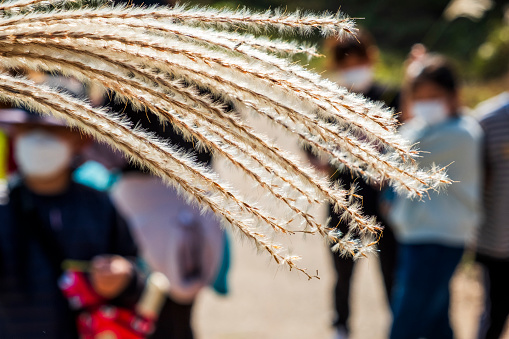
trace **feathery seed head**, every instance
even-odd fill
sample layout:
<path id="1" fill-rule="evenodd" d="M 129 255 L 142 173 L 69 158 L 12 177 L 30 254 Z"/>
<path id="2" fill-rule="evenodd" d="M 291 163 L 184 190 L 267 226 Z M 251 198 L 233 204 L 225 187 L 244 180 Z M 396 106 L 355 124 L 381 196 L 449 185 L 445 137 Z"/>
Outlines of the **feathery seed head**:
<path id="1" fill-rule="evenodd" d="M 393 112 L 353 94 L 288 59 L 298 52 L 317 57 L 316 49 L 306 45 L 267 38 L 264 33 L 291 33 L 305 35 L 317 30 L 326 37 L 355 33 L 353 21 L 339 14 L 317 14 L 276 10 L 256 12 L 244 8 L 235 11 L 186 6 L 141 8 L 109 5 L 73 8 L 83 2 L 57 1 L 29 0 L 14 0 L 0 4 L 0 57 L 2 69 L 19 68 L 61 73 L 115 92 L 115 98 L 140 110 L 140 114 L 150 111 L 164 124 L 170 123 L 187 139 L 196 141 L 197 147 L 209 150 L 242 172 L 259 187 L 270 204 L 283 212 L 284 217 L 274 216 L 271 210 L 240 194 L 214 172 L 198 164 L 186 154 L 132 125 L 121 114 L 98 108 L 47 86 L 5 73 L 0 73 L 0 97 L 4 100 L 65 119 L 71 124 L 118 149 L 177 189 L 189 201 L 212 211 L 270 255 L 275 261 L 312 277 L 296 265 L 297 256 L 290 256 L 284 247 L 273 242 L 274 234 L 288 236 L 300 232 L 319 234 L 334 244 L 333 248 L 342 254 L 359 258 L 373 251 L 381 229 L 374 220 L 363 216 L 356 194 L 337 185 L 333 185 L 295 157 L 277 146 L 265 135 L 256 131 L 237 114 L 232 113 L 222 102 L 232 103 L 237 111 L 260 116 L 289 133 L 334 165 L 346 167 L 374 182 L 388 182 L 400 192 L 420 198 L 429 190 L 436 190 L 450 182 L 443 168 L 419 169 L 414 160 L 416 153 L 412 146 L 398 136 Z M 328 229 L 314 218 L 309 207 L 329 201 L 350 225 L 348 234 Z"/>

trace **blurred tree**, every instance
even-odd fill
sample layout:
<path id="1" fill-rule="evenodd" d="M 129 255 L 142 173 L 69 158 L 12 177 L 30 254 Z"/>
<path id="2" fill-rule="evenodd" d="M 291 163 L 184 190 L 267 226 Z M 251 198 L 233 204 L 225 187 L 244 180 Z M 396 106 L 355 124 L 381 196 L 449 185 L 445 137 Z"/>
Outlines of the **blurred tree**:
<path id="1" fill-rule="evenodd" d="M 283 7 L 293 10 L 298 9 L 318 11 L 327 10 L 333 12 L 340 10 L 354 18 L 363 18 L 357 22 L 372 32 L 381 48 L 395 51 L 405 54 L 414 43 L 424 43 L 432 50 L 438 51 L 459 58 L 471 58 L 489 34 L 503 19 L 504 8 L 509 4 L 509 0 L 463 0 L 459 1 L 462 5 L 471 6 L 489 4 L 491 8 L 480 18 L 474 19 L 459 15 L 453 19 L 444 17 L 444 11 L 452 0 L 416 0 L 403 2 L 399 0 L 316 0 L 312 1 L 298 0 L 251 0 L 242 2 L 234 0 L 190 0 L 196 4 L 207 4 L 221 7 L 226 6 L 236 8 L 238 4 L 261 9 Z"/>

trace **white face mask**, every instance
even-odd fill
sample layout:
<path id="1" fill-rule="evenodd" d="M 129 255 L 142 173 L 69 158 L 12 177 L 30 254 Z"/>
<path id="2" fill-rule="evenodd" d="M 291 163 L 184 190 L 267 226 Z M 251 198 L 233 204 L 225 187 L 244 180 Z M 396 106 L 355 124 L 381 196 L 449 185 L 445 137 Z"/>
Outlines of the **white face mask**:
<path id="1" fill-rule="evenodd" d="M 435 125 L 440 123 L 448 119 L 449 115 L 449 110 L 448 106 L 444 100 L 438 99 L 431 100 L 423 100 L 414 102 L 412 106 L 412 111 L 414 118 L 420 119 L 429 126 Z"/>
<path id="2" fill-rule="evenodd" d="M 359 66 L 338 72 L 335 80 L 339 83 L 338 84 L 346 88 L 355 92 L 363 92 L 367 91 L 372 84 L 374 76 L 373 71 L 371 66 Z"/>
<path id="3" fill-rule="evenodd" d="M 17 163 L 22 174 L 37 177 L 46 177 L 54 175 L 63 170 L 70 165 L 72 158 L 72 150 L 70 144 L 48 132 L 41 130 L 34 130 L 20 136 L 17 140 L 14 146 L 14 155 Z"/>

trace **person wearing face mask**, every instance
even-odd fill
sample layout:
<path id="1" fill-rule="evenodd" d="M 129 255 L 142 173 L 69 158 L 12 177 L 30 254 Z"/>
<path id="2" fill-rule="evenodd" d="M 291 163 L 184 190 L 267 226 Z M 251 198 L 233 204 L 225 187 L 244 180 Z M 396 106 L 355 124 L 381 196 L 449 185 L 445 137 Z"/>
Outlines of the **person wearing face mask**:
<path id="1" fill-rule="evenodd" d="M 382 101 L 389 107 L 399 109 L 399 91 L 375 80 L 374 73 L 374 68 L 377 61 L 379 52 L 372 36 L 365 30 L 361 28 L 355 36 L 351 36 L 338 40 L 335 38 L 326 41 L 325 48 L 330 51 L 330 62 L 328 69 L 327 77 L 331 80 L 346 88 L 352 92 L 360 94 L 374 101 Z"/>
<path id="2" fill-rule="evenodd" d="M 77 131 L 70 130 L 63 122 L 48 116 L 42 116 L 19 109 L 2 109 L 0 113 L 0 125 L 7 130 L 12 146 L 18 177 L 10 186 L 8 200 L 0 205 L 0 338 L 50 338 L 61 339 L 78 338 L 75 314 L 59 288 L 58 281 L 64 270 L 64 263 L 77 262 L 86 263 L 92 289 L 99 297 L 121 307 L 131 307 L 136 301 L 143 288 L 143 281 L 129 258 L 136 258 L 137 248 L 125 223 L 119 216 L 109 199 L 105 194 L 75 183 L 70 179 L 76 156 L 85 145 L 87 139 Z"/>
<path id="3" fill-rule="evenodd" d="M 398 109 L 399 95 L 398 91 L 378 83 L 374 79 L 374 66 L 378 52 L 371 36 L 365 30 L 360 30 L 356 36 L 339 40 L 335 39 L 326 41 L 326 49 L 330 51 L 329 79 L 350 90 L 366 97 L 374 101 L 381 101 L 391 108 Z M 374 216 L 384 227 L 384 233 L 379 242 L 380 255 L 379 256 L 386 294 L 389 300 L 392 287 L 396 255 L 395 251 L 396 245 L 393 233 L 382 215 L 379 202 L 381 194 L 381 185 L 367 183 L 362 177 L 343 168 L 336 168 L 328 165 L 323 165 L 311 152 L 307 152 L 310 162 L 317 168 L 328 172 L 332 180 L 339 182 L 347 189 L 354 185 L 357 187 L 357 194 L 361 196 L 363 209 L 365 215 Z M 336 313 L 334 321 L 335 332 L 334 339 L 344 339 L 349 337 L 349 319 L 350 309 L 349 298 L 354 266 L 354 262 L 349 258 L 345 258 L 331 251 L 336 272 L 336 281 L 334 289 L 334 305 Z M 342 233 L 347 234 L 348 224 L 342 220 L 341 215 L 335 212 L 333 206 L 329 204 L 330 227 L 338 226 Z"/>
<path id="4" fill-rule="evenodd" d="M 400 131 L 412 144 L 416 143 L 422 152 L 417 160 L 420 167 L 427 168 L 447 166 L 447 174 L 454 182 L 442 192 L 429 191 L 425 198 L 410 200 L 403 196 L 397 197 L 389 214 L 399 245 L 397 269 L 392 301 L 393 320 L 390 339 L 453 338 L 453 333 L 449 321 L 449 282 L 462 257 L 465 247 L 471 240 L 480 219 L 481 161 L 481 150 L 482 130 L 474 120 L 461 114 L 458 96 L 457 80 L 453 69 L 446 59 L 439 55 L 429 54 L 409 66 L 402 97 L 412 119 Z"/>

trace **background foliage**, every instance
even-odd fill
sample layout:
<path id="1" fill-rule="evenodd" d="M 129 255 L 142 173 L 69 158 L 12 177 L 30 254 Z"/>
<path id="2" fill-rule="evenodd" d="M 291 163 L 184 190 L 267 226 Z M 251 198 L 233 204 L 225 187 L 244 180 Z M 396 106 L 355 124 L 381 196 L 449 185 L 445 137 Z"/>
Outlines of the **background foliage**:
<path id="1" fill-rule="evenodd" d="M 385 58 L 389 63 L 388 67 L 395 63 L 394 60 L 403 60 L 413 43 L 424 43 L 430 50 L 443 53 L 455 58 L 464 70 L 463 74 L 471 79 L 488 79 L 498 76 L 508 70 L 509 63 L 507 59 L 509 51 L 509 29 L 504 19 L 504 13 L 509 6 L 509 0 L 502 0 L 492 1 L 491 9 L 485 12 L 482 18 L 475 20 L 465 17 L 459 17 L 451 21 L 447 20 L 443 14 L 450 0 L 418 0 L 412 1 L 390 0 L 313 0 L 251 0 L 242 2 L 233 0 L 190 0 L 191 4 L 205 4 L 217 7 L 232 7 L 245 6 L 262 9 L 283 7 L 292 10 L 298 9 L 314 11 L 320 11 L 327 10 L 333 12 L 341 11 L 355 18 L 363 18 L 356 22 L 371 31 L 384 53 L 391 57 Z M 391 71 L 385 72 L 390 78 Z M 319 42 L 319 36 L 314 39 Z"/>

